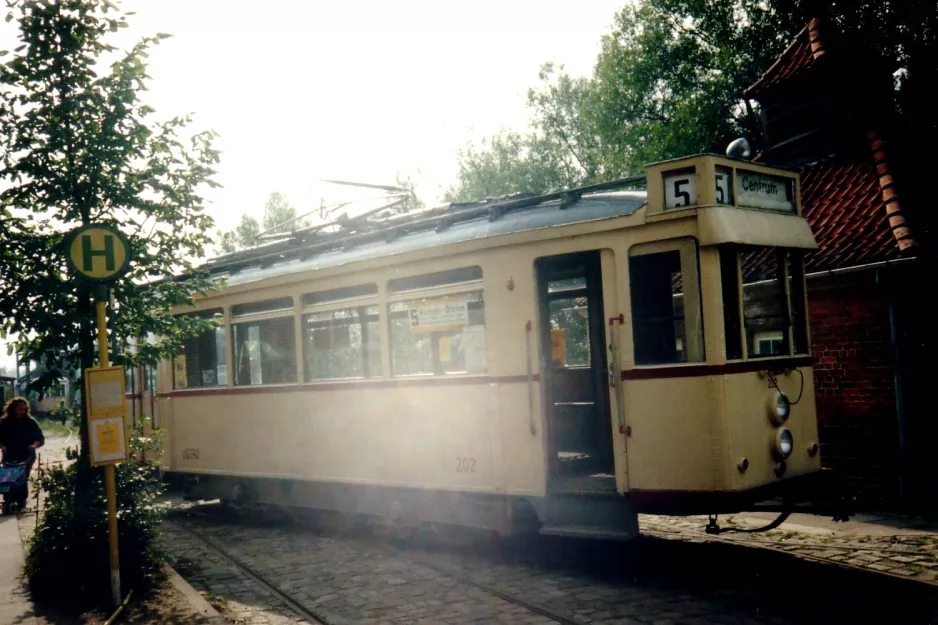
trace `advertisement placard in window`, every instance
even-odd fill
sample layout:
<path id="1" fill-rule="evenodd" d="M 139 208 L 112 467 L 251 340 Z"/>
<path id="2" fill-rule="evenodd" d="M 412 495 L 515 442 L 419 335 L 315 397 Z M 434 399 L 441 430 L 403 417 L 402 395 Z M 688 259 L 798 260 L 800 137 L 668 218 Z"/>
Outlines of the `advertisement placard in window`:
<path id="1" fill-rule="evenodd" d="M 467 326 L 463 331 L 462 337 L 460 343 L 460 349 L 464 355 L 466 369 L 468 373 L 484 373 L 486 370 L 486 361 L 485 330 L 484 326 Z"/>
<path id="2" fill-rule="evenodd" d="M 180 355 L 175 357 L 173 361 L 174 379 L 174 386 L 178 389 L 185 389 L 187 386 L 187 374 L 186 359 L 185 355 Z"/>

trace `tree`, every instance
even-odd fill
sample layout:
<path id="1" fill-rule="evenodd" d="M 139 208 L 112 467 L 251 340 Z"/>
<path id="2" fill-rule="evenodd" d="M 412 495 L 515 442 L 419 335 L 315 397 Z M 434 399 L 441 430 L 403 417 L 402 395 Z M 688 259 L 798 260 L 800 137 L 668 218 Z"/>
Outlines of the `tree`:
<path id="1" fill-rule="evenodd" d="M 148 79 L 145 61 L 150 50 L 169 35 L 148 36 L 122 54 L 106 41 L 107 35 L 127 26 L 124 15 L 106 0 L 71 0 L 67 2 L 13 1 L 7 20 L 18 19 L 20 44 L 10 60 L 0 66 L 0 179 L 4 187 L 0 199 L 0 331 L 18 337 L 10 349 L 19 349 L 22 357 L 43 362 L 47 373 L 32 382 L 32 390 L 40 391 L 55 383 L 66 372 L 93 366 L 95 329 L 91 288 L 67 274 L 62 246 L 66 233 L 84 224 L 108 224 L 122 231 L 130 241 L 130 273 L 112 288 L 114 307 L 109 311 L 110 337 L 116 353 L 127 352 L 128 341 L 151 334 L 162 338 L 125 357 L 127 362 L 153 364 L 180 351 L 185 339 L 205 329 L 209 322 L 166 314 L 174 307 L 192 304 L 194 295 L 212 288 L 210 278 L 194 270 L 194 262 L 203 256 L 213 221 L 203 210 L 202 188 L 210 186 L 219 154 L 212 146 L 213 131 L 191 132 L 189 116 L 153 121 L 154 110 L 139 99 Z M 84 418 L 81 430 L 81 466 L 87 465 L 88 441 Z M 164 279 L 185 273 L 186 279 Z"/>
<path id="2" fill-rule="evenodd" d="M 246 213 L 242 213 L 240 221 L 238 225 L 234 230 L 226 231 L 220 233 L 219 245 L 223 253 L 231 253 L 257 244 L 257 237 L 261 231 L 260 226 L 256 218 Z"/>
<path id="3" fill-rule="evenodd" d="M 310 226 L 309 219 L 297 219 L 297 212 L 281 192 L 272 192 L 265 202 L 262 219 L 260 225 L 255 217 L 243 212 L 238 226 L 234 230 L 218 232 L 218 246 L 223 253 L 232 253 L 240 249 L 244 249 L 258 244 L 258 236 L 263 232 L 269 233 L 286 232 Z"/>
<path id="4" fill-rule="evenodd" d="M 297 210 L 288 202 L 283 194 L 279 192 L 273 192 L 264 204 L 263 221 L 263 230 L 273 232 L 295 230 L 309 225 L 308 220 L 296 220 L 297 216 Z"/>
<path id="5" fill-rule="evenodd" d="M 938 8 L 932 0 L 874 0 L 819 2 L 806 0 L 640 0 L 627 5 L 615 16 L 613 30 L 604 37 L 592 78 L 574 78 L 548 64 L 541 69 L 539 86 L 529 91 L 530 125 L 526 132 L 502 132 L 483 142 L 480 149 L 471 143 L 458 154 L 459 174 L 447 197 L 462 200 L 523 191 L 540 192 L 637 173 L 648 163 L 705 151 L 722 153 L 730 141 L 742 135 L 758 141 L 761 133 L 759 116 L 742 99 L 744 90 L 759 79 L 811 18 L 821 18 L 824 39 L 863 70 L 856 80 L 868 82 L 878 76 L 895 81 L 895 93 L 887 94 L 896 118 L 884 121 L 893 133 L 911 180 L 927 179 L 928 160 L 917 158 L 919 145 L 932 145 L 938 137 L 938 120 L 930 110 L 930 89 L 938 77 Z"/>
<path id="6" fill-rule="evenodd" d="M 533 114 L 526 132 L 503 130 L 489 138 L 483 139 L 478 146 L 470 142 L 456 154 L 459 168 L 456 181 L 445 193 L 446 201 L 470 201 L 516 193 L 544 193 L 572 187 L 597 178 L 604 170 L 598 161 L 594 136 L 589 129 L 587 113 L 584 109 L 592 85 L 588 79 L 575 79 L 548 62 L 540 69 L 538 86 L 529 90 L 527 104 Z"/>

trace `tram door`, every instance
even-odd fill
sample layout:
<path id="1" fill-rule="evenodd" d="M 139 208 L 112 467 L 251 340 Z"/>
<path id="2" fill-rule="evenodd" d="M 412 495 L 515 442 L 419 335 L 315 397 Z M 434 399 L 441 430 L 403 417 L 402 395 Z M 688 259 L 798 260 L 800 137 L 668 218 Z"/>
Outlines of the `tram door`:
<path id="1" fill-rule="evenodd" d="M 551 491 L 615 490 L 614 463 L 610 423 L 605 326 L 603 319 L 602 282 L 600 253 L 596 251 L 537 259 L 536 263 L 539 297 L 541 338 L 541 367 L 547 423 L 549 477 L 548 486 Z"/>

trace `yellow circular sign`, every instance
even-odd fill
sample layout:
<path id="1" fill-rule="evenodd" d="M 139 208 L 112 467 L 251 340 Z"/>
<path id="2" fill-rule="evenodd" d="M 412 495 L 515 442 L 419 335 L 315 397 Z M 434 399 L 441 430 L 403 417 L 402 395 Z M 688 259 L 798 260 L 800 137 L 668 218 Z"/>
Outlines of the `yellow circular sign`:
<path id="1" fill-rule="evenodd" d="M 126 272 L 130 258 L 128 241 L 124 235 L 116 229 L 106 225 L 89 225 L 81 228 L 72 233 L 66 241 L 67 257 L 69 266 L 84 277 L 92 280 L 101 281 L 113 280 Z"/>

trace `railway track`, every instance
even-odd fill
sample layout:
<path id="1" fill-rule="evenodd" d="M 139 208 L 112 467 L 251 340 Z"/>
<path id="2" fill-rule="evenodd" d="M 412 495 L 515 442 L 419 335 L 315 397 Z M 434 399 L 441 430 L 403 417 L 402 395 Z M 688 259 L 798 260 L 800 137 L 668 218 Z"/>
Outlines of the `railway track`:
<path id="1" fill-rule="evenodd" d="M 251 509 L 241 513 L 212 505 L 199 505 L 187 510 L 176 508 L 169 517 L 178 530 L 183 561 L 205 558 L 203 589 L 230 599 L 229 618 L 242 619 L 239 611 L 256 609 L 316 623 L 356 622 L 356 618 L 374 618 L 386 610 L 391 620 L 436 619 L 442 623 L 497 615 L 499 622 L 580 623 L 596 608 L 612 619 L 638 613 L 647 619 L 676 612 L 695 619 L 702 609 L 758 619 L 763 613 L 804 623 L 857 622 L 890 622 L 891 609 L 886 605 L 843 610 L 855 594 L 889 592 L 920 615 L 938 608 L 938 596 L 933 586 L 817 557 L 780 550 L 758 539 L 712 535 L 642 523 L 651 539 L 617 550 L 572 542 L 492 543 L 462 535 L 442 535 L 399 544 L 353 526 L 335 527 L 331 518 L 297 516 L 286 511 Z M 800 592 L 805 605 L 789 605 L 783 598 Z M 231 569 L 242 582 L 232 582 L 221 569 Z M 676 539 L 689 537 L 711 545 L 688 544 Z M 308 520 L 315 521 L 308 541 L 305 536 Z M 837 566 L 818 568 L 808 562 L 821 562 Z M 406 616 L 413 610 L 422 610 L 419 617 Z M 805 596 L 803 583 L 814 589 Z M 284 527 L 297 527 L 278 537 Z M 924 617 L 913 622 L 938 622 Z M 595 597 L 580 599 L 581 592 Z M 760 556 L 759 551 L 779 553 Z M 870 546 L 869 551 L 888 551 Z"/>
<path id="2" fill-rule="evenodd" d="M 215 552 L 253 581 L 269 591 L 299 616 L 317 625 L 333 625 L 325 616 L 314 610 L 309 609 L 294 597 L 269 580 L 265 576 L 248 565 L 242 560 L 233 554 L 216 540 L 195 527 L 191 523 L 184 521 L 172 521 L 179 527 L 198 539 L 205 545 Z"/>
<path id="3" fill-rule="evenodd" d="M 369 539 L 368 544 L 383 551 L 392 557 L 401 558 L 415 565 L 430 569 L 463 585 L 475 588 L 551 621 L 565 625 L 581 625 L 582 621 L 576 620 L 572 615 L 535 603 L 528 601 L 521 597 L 484 583 L 472 579 L 455 568 L 433 561 L 429 558 L 406 548 L 396 547 L 374 539 Z M 193 536 L 203 544 L 260 586 L 267 590 L 299 617 L 315 624 L 334 625 L 322 611 L 309 607 L 301 600 L 271 580 L 262 572 L 251 566 L 220 542 L 199 528 L 191 521 L 176 518 L 169 522 Z M 217 521 L 225 519 L 224 515 L 190 510 L 186 512 L 187 516 Z"/>

